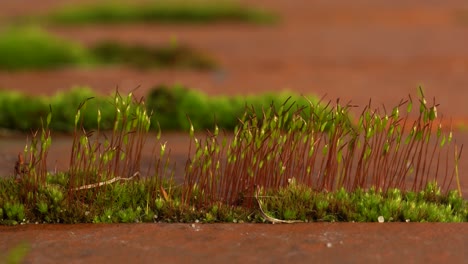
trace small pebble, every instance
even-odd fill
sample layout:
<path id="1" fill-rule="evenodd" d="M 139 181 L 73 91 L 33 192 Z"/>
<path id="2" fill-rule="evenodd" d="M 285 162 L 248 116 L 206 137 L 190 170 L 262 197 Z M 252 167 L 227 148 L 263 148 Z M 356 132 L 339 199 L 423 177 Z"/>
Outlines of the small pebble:
<path id="1" fill-rule="evenodd" d="M 329 242 L 326 244 L 327 248 L 331 248 L 332 247 L 332 243 Z"/>
<path id="2" fill-rule="evenodd" d="M 384 223 L 384 217 L 383 216 L 379 216 L 378 218 L 378 222 L 380 223 Z"/>

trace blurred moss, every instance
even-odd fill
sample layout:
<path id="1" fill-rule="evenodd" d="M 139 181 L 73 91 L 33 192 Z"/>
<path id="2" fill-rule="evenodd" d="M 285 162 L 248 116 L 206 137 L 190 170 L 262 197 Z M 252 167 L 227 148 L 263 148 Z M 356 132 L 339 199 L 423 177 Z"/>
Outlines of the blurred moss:
<path id="1" fill-rule="evenodd" d="M 22 242 L 14 247 L 8 252 L 6 257 L 5 259 L 5 263 L 10 264 L 17 264 L 24 263 L 24 260 L 30 250 L 30 246 L 27 242 Z"/>
<path id="2" fill-rule="evenodd" d="M 36 27 L 16 27 L 5 30 L 0 33 L 0 69 L 12 70 L 56 68 L 72 65 L 81 65 L 89 63 L 92 60 L 90 54 L 87 53 L 86 49 L 74 43 L 55 37 Z"/>
<path id="3" fill-rule="evenodd" d="M 41 124 L 41 118 L 46 118 L 48 111 L 48 107 L 44 98 L 27 96 L 16 92 L 0 92 L 0 126 L 4 128 L 13 128 L 18 130 L 27 131 L 31 129 L 39 128 Z"/>
<path id="4" fill-rule="evenodd" d="M 131 45 L 126 45 L 111 41 L 104 41 L 88 48 L 83 47 L 79 44 L 61 39 L 45 31 L 35 27 L 13 27 L 0 32 L 0 70 L 10 70 L 45 69 L 65 67 L 88 66 L 95 66 L 113 64 L 119 64 L 142 69 L 153 67 L 163 68 L 167 67 L 186 68 L 202 70 L 210 70 L 216 67 L 214 60 L 208 56 L 187 46 L 174 43 L 152 47 L 137 44 Z"/>
<path id="5" fill-rule="evenodd" d="M 106 23 L 157 22 L 162 23 L 209 23 L 223 21 L 236 21 L 254 23 L 271 23 L 277 21 L 278 17 L 272 13 L 261 9 L 244 6 L 237 2 L 233 1 L 189 1 L 174 0 L 170 1 L 148 1 L 138 4 L 126 2 L 118 1 L 90 4 L 81 6 L 73 5 L 66 6 L 57 10 L 49 15 L 46 19 L 55 23 L 67 24 Z"/>
<path id="6" fill-rule="evenodd" d="M 211 96 L 180 85 L 157 85 L 146 96 L 145 103 L 149 112 L 153 114 L 151 128 L 156 130 L 159 126 L 165 130 L 189 130 L 191 121 L 196 130 L 203 129 L 212 129 L 216 124 L 220 129 L 233 130 L 248 106 L 252 105 L 261 112 L 262 107 L 267 108 L 271 104 L 280 106 L 286 97 L 286 93 L 282 95 L 267 94 L 247 97 L 237 96 L 230 97 L 226 96 Z M 87 102 L 80 112 L 83 118 L 83 126 L 88 129 L 97 128 L 98 108 L 101 113 L 101 119 L 100 128 L 104 130 L 112 128 L 115 116 L 115 110 L 110 99 L 105 96 L 97 95 L 88 87 L 75 87 L 67 92 L 60 92 L 51 97 L 34 97 L 11 91 L 0 91 L 0 127 L 13 130 L 28 131 L 41 128 L 41 119 L 46 117 L 51 107 L 52 111 L 52 121 L 49 128 L 56 131 L 71 132 L 74 128 L 73 122 L 79 105 L 87 100 Z M 308 102 L 301 101 L 302 97 L 296 94 L 290 93 L 290 102 L 296 102 L 297 106 L 307 106 Z M 310 98 L 315 102 L 315 98 Z M 291 111 L 297 109 L 293 107 Z"/>
<path id="7" fill-rule="evenodd" d="M 98 61 L 103 64 L 125 64 L 137 68 L 162 67 L 168 67 L 187 68 L 207 70 L 215 68 L 215 62 L 207 56 L 200 53 L 186 46 L 182 45 L 172 44 L 155 47 L 150 47 L 142 45 L 124 45 L 116 42 L 108 41 L 104 41 L 90 48 L 91 53 L 95 56 Z"/>

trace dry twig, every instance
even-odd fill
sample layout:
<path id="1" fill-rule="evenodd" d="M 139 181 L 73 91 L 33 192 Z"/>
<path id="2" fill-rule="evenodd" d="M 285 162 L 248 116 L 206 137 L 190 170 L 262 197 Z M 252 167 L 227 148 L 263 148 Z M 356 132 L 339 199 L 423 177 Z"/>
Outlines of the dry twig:
<path id="1" fill-rule="evenodd" d="M 106 181 L 86 185 L 78 187 L 71 189 L 73 191 L 77 191 L 82 190 L 96 188 L 105 185 L 111 184 L 117 181 L 121 181 L 120 180 L 124 181 L 128 181 L 133 179 L 134 178 L 139 176 L 140 174 L 139 172 L 135 172 L 132 177 L 127 178 L 119 177 L 115 177 Z"/>

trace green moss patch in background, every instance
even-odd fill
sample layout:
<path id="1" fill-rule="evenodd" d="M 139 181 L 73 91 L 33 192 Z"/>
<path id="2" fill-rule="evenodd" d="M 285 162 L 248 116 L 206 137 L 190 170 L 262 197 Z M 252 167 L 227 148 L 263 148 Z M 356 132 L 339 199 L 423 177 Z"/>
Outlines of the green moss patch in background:
<path id="1" fill-rule="evenodd" d="M 160 125 L 161 129 L 168 130 L 188 130 L 190 126 L 189 118 L 195 128 L 200 129 L 214 128 L 215 122 L 220 129 L 233 130 L 245 111 L 246 107 L 254 107 L 260 116 L 261 109 L 272 104 L 278 106 L 282 104 L 291 96 L 290 102 L 296 102 L 296 107 L 310 105 L 308 100 L 317 101 L 313 96 L 307 99 L 301 95 L 284 92 L 279 94 L 266 94 L 246 97 L 240 96 L 216 96 L 212 97 L 180 85 L 168 86 L 160 85 L 152 89 L 146 97 L 146 108 L 153 113 L 151 117 L 152 121 L 151 128 L 155 129 Z M 85 117 L 83 126 L 88 129 L 97 127 L 97 115 L 99 107 L 101 114 L 101 130 L 111 129 L 115 116 L 114 108 L 111 101 L 105 96 L 95 94 L 89 87 L 77 87 L 69 91 L 58 93 L 51 97 L 34 97 L 11 91 L 0 91 L 0 128 L 24 131 L 41 128 L 41 119 L 47 115 L 50 105 L 53 113 L 53 118 L 50 126 L 52 130 L 69 132 L 73 130 L 73 125 L 71 121 L 75 118 L 76 111 L 81 102 L 89 98 L 93 98 L 82 112 Z"/>
<path id="2" fill-rule="evenodd" d="M 233 1 L 174 1 L 147 1 L 140 3 L 136 3 L 120 1 L 110 1 L 80 6 L 66 6 L 57 10 L 48 16 L 46 20 L 56 23 L 65 24 L 115 23 L 129 23 L 142 22 L 149 23 L 153 22 L 164 23 L 208 23 L 228 21 L 255 23 L 271 23 L 278 20 L 277 16 L 269 12 L 256 8 L 250 8 Z"/>
<path id="3" fill-rule="evenodd" d="M 170 67 L 181 68 L 207 70 L 211 70 L 215 68 L 215 63 L 212 59 L 205 55 L 192 49 L 188 46 L 175 43 L 151 47 L 149 46 L 134 44 L 136 45 L 126 45 L 111 41 L 103 41 L 90 48 L 90 51 L 99 62 L 103 64 L 117 64 L 126 65 L 137 68 L 149 68 L 153 67 L 164 68 Z"/>
<path id="4" fill-rule="evenodd" d="M 185 45 L 172 42 L 164 45 L 154 46 L 148 46 L 137 44 L 130 45 L 122 44 L 108 40 L 99 42 L 88 48 L 80 44 L 57 37 L 37 27 L 16 27 L 0 32 L 0 70 L 26 70 L 31 69 L 40 70 L 64 67 L 79 67 L 109 65 L 124 65 L 136 68 L 182 68 L 204 70 L 210 70 L 216 68 L 216 63 L 208 56 Z"/>
<path id="5" fill-rule="evenodd" d="M 55 68 L 73 65 L 82 65 L 92 62 L 92 57 L 86 49 L 79 45 L 48 34 L 44 31 L 35 27 L 28 27 L 26 28 L 11 28 L 0 33 L 0 69 L 12 70 L 29 69 L 38 69 Z"/>

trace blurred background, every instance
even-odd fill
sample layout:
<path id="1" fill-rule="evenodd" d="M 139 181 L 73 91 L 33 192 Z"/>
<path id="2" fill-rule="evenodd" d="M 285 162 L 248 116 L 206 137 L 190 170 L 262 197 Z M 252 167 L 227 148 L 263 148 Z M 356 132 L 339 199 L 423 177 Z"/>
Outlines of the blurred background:
<path id="1" fill-rule="evenodd" d="M 287 1 L 283 0 L 235 1 L 236 6 L 257 11 L 272 17 L 265 19 L 221 19 L 205 22 L 173 20 L 134 21 L 122 19 L 117 23 L 97 21 L 74 22 L 64 19 L 51 19 L 43 18 L 67 9 L 69 15 L 84 6 L 111 5 L 124 2 L 149 6 L 158 3 L 186 6 L 196 2 L 201 6 L 222 6 L 221 1 L 131 1 L 46 0 L 38 2 L 31 0 L 1 1 L 0 10 L 2 30 L 12 23 L 40 25 L 41 29 L 54 36 L 89 49 L 105 41 L 127 46 L 140 45 L 147 47 L 167 46 L 173 43 L 189 48 L 214 65 L 201 69 L 190 67 L 148 67 L 144 69 L 124 64 L 112 64 L 88 66 L 67 65 L 63 68 L 46 69 L 0 70 L 0 89 L 16 90 L 34 94 L 50 94 L 79 85 L 85 85 L 103 94 L 110 94 L 117 87 L 123 91 L 129 91 L 139 86 L 138 93 L 145 95 L 154 85 L 179 83 L 209 94 L 240 95 L 273 91 L 289 90 L 309 95 L 326 96 L 331 100 L 338 98 L 363 105 L 371 98 L 376 106 L 384 103 L 394 105 L 409 94 L 415 95 L 418 85 L 423 85 L 427 98 L 436 97 L 441 106 L 439 111 L 456 119 L 462 119 L 468 115 L 468 108 L 464 105 L 468 97 L 468 3 L 464 1 L 396 1 L 381 3 L 373 1 L 309 1 L 303 0 Z M 35 52 L 41 52 L 31 44 L 30 49 Z"/>
<path id="2" fill-rule="evenodd" d="M 59 91 L 67 91 L 76 86 L 85 86 L 100 94 L 109 95 L 117 88 L 124 94 L 137 88 L 136 95 L 145 96 L 156 86 L 180 84 L 209 95 L 247 95 L 285 91 L 320 97 L 365 106 L 371 99 L 375 107 L 383 105 L 393 107 L 410 94 L 416 98 L 418 85 L 422 85 L 427 98 L 435 98 L 440 105 L 438 113 L 454 120 L 461 132 L 466 131 L 468 112 L 468 2 L 461 0 L 433 1 L 385 1 L 359 0 L 355 1 L 321 0 L 241 0 L 228 2 L 211 0 L 138 1 L 44 0 L 19 0 L 15 1 L 0 1 L 0 90 L 17 91 L 32 95 L 52 95 Z"/>

